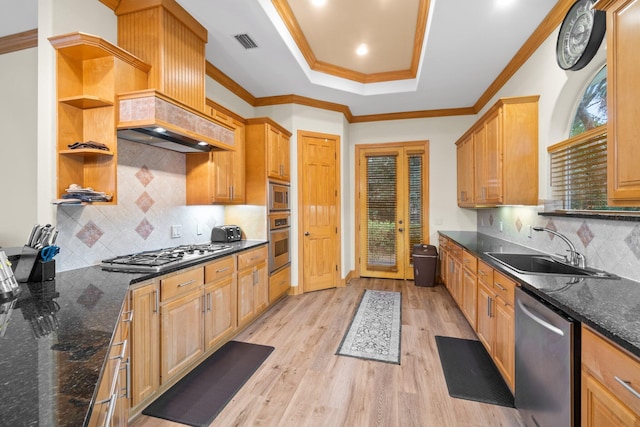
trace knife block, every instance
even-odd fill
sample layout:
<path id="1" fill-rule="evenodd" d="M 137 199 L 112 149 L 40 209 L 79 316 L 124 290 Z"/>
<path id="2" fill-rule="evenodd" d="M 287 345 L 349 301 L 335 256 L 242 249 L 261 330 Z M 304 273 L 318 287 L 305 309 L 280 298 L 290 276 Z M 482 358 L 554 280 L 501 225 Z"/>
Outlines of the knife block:
<path id="1" fill-rule="evenodd" d="M 55 279 L 55 260 L 54 259 L 47 261 L 37 260 L 34 264 L 33 268 L 28 280 L 30 282 L 41 282 L 50 281 Z"/>

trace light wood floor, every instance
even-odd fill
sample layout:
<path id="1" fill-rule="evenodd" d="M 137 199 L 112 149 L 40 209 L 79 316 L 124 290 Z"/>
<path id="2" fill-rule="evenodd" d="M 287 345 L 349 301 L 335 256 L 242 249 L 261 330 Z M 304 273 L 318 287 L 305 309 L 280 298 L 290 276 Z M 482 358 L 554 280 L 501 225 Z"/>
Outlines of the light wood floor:
<path id="1" fill-rule="evenodd" d="M 449 397 L 438 356 L 434 335 L 476 339 L 474 333 L 443 286 L 431 288 L 415 287 L 413 282 L 377 279 L 354 279 L 346 287 L 289 297 L 272 308 L 235 339 L 241 341 L 274 346 L 275 350 L 212 423 L 210 427 L 249 426 L 275 426 L 280 427 L 325 426 L 378 426 L 382 427 L 439 426 L 465 427 L 476 426 L 523 426 L 522 421 L 515 409 L 457 399 Z M 364 289 L 402 291 L 401 366 L 335 355 Z M 183 425 L 141 415 L 131 423 L 132 427 L 175 427 Z"/>

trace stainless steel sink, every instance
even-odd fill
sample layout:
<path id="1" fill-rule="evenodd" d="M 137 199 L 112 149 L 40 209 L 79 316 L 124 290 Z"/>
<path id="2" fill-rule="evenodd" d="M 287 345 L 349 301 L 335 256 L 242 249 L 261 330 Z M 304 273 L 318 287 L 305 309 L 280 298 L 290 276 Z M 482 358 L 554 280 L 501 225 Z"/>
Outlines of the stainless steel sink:
<path id="1" fill-rule="evenodd" d="M 620 278 L 613 274 L 600 270 L 588 268 L 583 268 L 564 263 L 557 260 L 551 256 L 536 254 L 512 253 L 486 252 L 489 257 L 521 274 L 545 275 L 579 277 L 606 278 L 615 279 Z"/>

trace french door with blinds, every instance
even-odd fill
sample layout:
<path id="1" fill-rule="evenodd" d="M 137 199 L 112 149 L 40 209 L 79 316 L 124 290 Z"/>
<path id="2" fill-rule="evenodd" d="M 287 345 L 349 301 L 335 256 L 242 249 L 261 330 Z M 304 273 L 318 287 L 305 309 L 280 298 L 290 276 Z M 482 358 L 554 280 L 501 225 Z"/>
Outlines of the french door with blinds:
<path id="1" fill-rule="evenodd" d="M 428 243 L 428 141 L 356 146 L 357 164 L 357 232 L 358 274 L 363 277 L 371 277 L 401 279 L 413 279 L 412 246 L 418 243 Z"/>

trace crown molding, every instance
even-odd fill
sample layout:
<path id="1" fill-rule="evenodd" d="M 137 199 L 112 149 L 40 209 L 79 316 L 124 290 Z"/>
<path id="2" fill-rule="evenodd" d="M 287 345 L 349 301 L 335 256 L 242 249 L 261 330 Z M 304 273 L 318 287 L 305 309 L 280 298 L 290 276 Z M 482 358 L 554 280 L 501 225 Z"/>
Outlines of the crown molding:
<path id="1" fill-rule="evenodd" d="M 8 36 L 0 37 L 0 54 L 3 54 L 13 52 L 30 48 L 37 47 L 38 43 L 38 28 L 26 31 L 9 35 Z"/>

